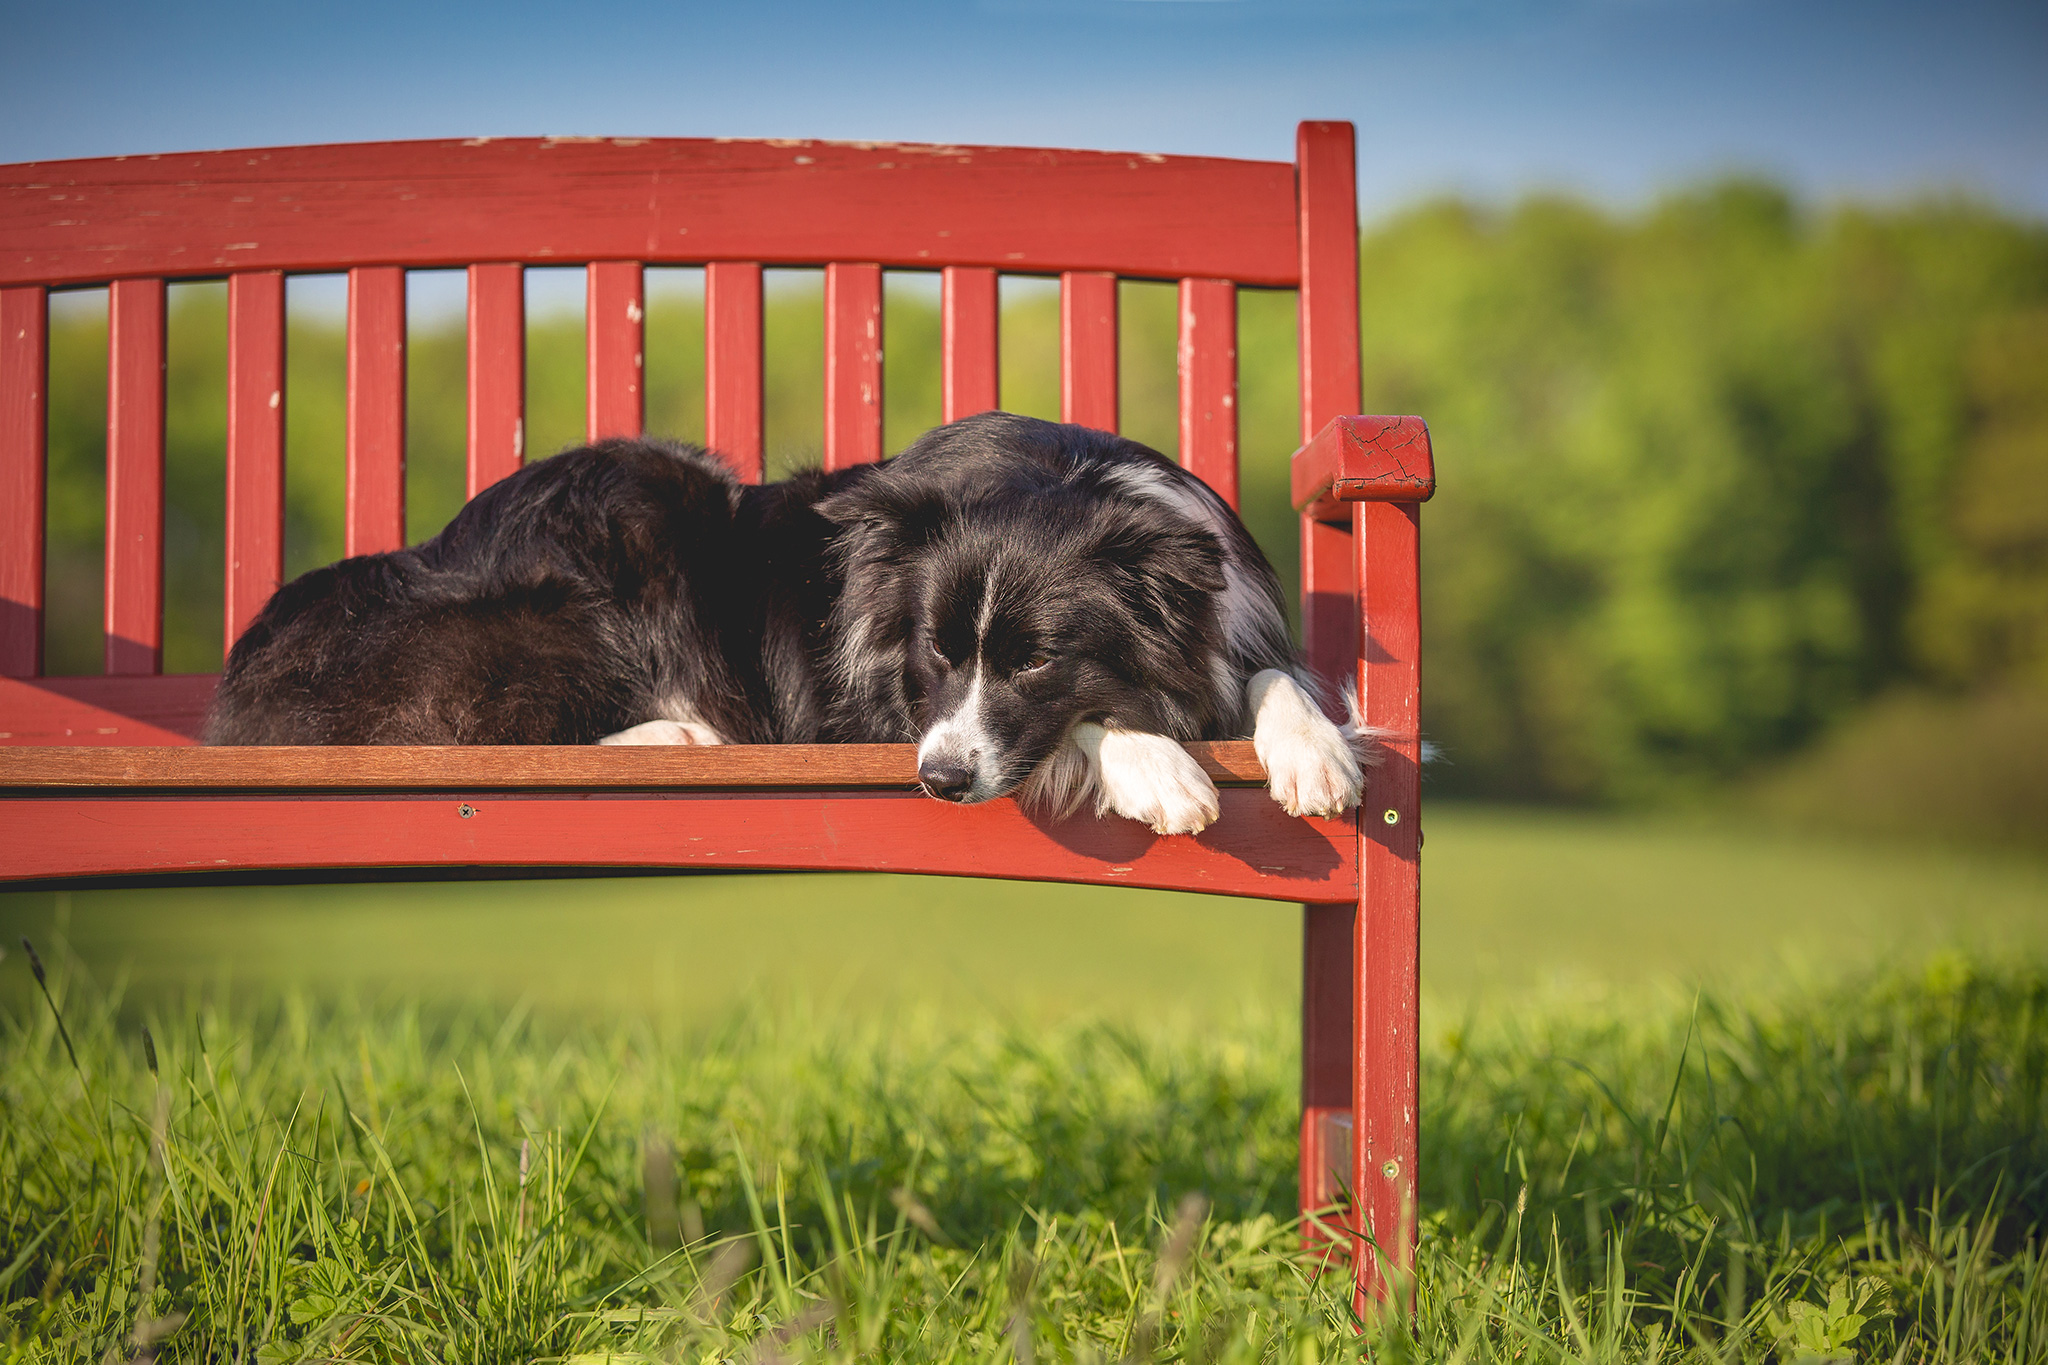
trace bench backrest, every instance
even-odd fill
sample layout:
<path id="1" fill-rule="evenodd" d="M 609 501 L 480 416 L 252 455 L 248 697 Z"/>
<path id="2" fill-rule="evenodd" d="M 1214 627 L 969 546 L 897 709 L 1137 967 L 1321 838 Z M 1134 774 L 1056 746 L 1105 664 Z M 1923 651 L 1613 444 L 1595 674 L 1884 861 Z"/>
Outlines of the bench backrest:
<path id="1" fill-rule="evenodd" d="M 588 436 L 639 433 L 643 415 L 643 267 L 704 266 L 706 442 L 752 481 L 763 469 L 762 268 L 822 265 L 825 275 L 824 463 L 831 469 L 882 457 L 881 319 L 883 268 L 942 271 L 942 414 L 948 420 L 997 406 L 997 283 L 1002 273 L 1059 277 L 1062 418 L 1112 430 L 1118 421 L 1118 278 L 1178 281 L 1180 458 L 1235 505 L 1237 495 L 1236 288 L 1299 289 L 1302 439 L 1359 406 L 1357 235 L 1353 135 L 1348 123 L 1301 124 L 1295 164 L 1079 151 L 922 145 L 659 139 L 468 140 L 246 150 L 0 166 L 0 677 L 42 674 L 49 291 L 99 285 L 109 288 L 105 673 L 141 679 L 162 672 L 166 286 L 172 280 L 228 280 L 225 634 L 229 646 L 284 576 L 285 276 L 348 272 L 345 553 L 375 553 L 404 543 L 405 270 L 468 269 L 468 493 L 517 469 L 523 457 L 525 267 L 587 266 Z"/>

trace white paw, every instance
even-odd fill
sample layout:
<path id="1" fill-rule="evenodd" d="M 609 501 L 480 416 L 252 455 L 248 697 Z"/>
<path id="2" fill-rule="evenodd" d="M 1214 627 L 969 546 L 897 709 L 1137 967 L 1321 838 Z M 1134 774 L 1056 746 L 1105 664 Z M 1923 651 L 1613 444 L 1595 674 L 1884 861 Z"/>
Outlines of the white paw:
<path id="1" fill-rule="evenodd" d="M 1255 717 L 1253 740 L 1256 754 L 1268 775 L 1270 795 L 1290 816 L 1338 816 L 1359 804 L 1362 788 L 1361 768 L 1356 753 L 1346 735 L 1319 710 L 1292 677 L 1275 669 L 1257 674 L 1247 686 L 1248 708 Z"/>
<path id="2" fill-rule="evenodd" d="M 649 721 L 601 738 L 596 742 L 600 745 L 631 746 L 703 745 L 716 745 L 723 742 L 721 737 L 708 726 L 701 723 L 661 719 Z"/>
<path id="3" fill-rule="evenodd" d="M 1213 781 L 1178 742 L 1165 736 L 1111 729 L 1091 724 L 1077 727 L 1073 739 L 1089 757 L 1097 775 L 1098 807 L 1145 824 L 1160 835 L 1198 833 L 1220 817 L 1220 803 Z"/>

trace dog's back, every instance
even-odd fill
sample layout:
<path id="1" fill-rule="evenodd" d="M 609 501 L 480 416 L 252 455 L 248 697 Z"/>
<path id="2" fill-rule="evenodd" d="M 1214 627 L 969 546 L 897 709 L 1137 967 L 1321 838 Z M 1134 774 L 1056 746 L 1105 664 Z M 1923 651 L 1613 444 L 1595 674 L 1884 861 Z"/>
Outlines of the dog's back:
<path id="1" fill-rule="evenodd" d="M 657 714 L 677 695 L 697 698 L 702 720 L 730 739 L 778 739 L 787 722 L 759 670 L 763 617 L 779 619 L 784 629 L 804 614 L 764 600 L 763 555 L 804 558 L 806 538 L 786 525 L 806 512 L 772 490 L 742 489 L 714 459 L 693 448 L 647 441 L 608 441 L 532 464 L 474 498 L 439 536 L 411 549 L 350 559 L 303 576 L 280 589 L 237 643 L 224 672 L 206 737 L 213 744 L 586 744 Z"/>

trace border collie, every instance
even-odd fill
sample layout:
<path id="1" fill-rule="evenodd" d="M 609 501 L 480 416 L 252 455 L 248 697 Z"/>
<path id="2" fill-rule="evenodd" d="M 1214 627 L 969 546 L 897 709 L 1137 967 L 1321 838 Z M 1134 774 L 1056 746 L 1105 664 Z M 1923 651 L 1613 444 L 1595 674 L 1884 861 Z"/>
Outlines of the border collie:
<path id="1" fill-rule="evenodd" d="M 410 549 L 344 560 L 284 585 L 232 649 L 206 735 L 210 744 L 650 744 L 916 742 L 920 783 L 932 797 L 968 804 L 1010 794 L 1062 816 L 1091 802 L 1168 834 L 1201 831 L 1220 813 L 1214 786 L 1180 741 L 1252 736 L 1275 800 L 1291 814 L 1337 815 L 1358 803 L 1363 735 L 1326 719 L 1289 645 L 1277 578 L 1236 515 L 1204 483 L 1148 448 L 1106 432 L 990 412 L 933 430 L 887 463 L 748 487 L 701 449 L 646 440 L 608 440 L 534 463 L 476 496 L 437 537 Z"/>

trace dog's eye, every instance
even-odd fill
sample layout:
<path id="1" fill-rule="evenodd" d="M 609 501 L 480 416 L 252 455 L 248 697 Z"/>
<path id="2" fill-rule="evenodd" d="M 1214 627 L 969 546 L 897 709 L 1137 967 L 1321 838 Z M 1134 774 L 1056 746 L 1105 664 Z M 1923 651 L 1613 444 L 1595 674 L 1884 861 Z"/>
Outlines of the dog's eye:
<path id="1" fill-rule="evenodd" d="M 1028 674 L 1040 672 L 1049 667 L 1053 661 L 1050 656 L 1042 653 L 1033 655 L 1020 670 L 1020 674 Z"/>
<path id="2" fill-rule="evenodd" d="M 950 665 L 951 661 L 941 648 L 936 639 L 932 639 L 927 642 L 929 651 L 935 659 L 944 664 Z"/>

